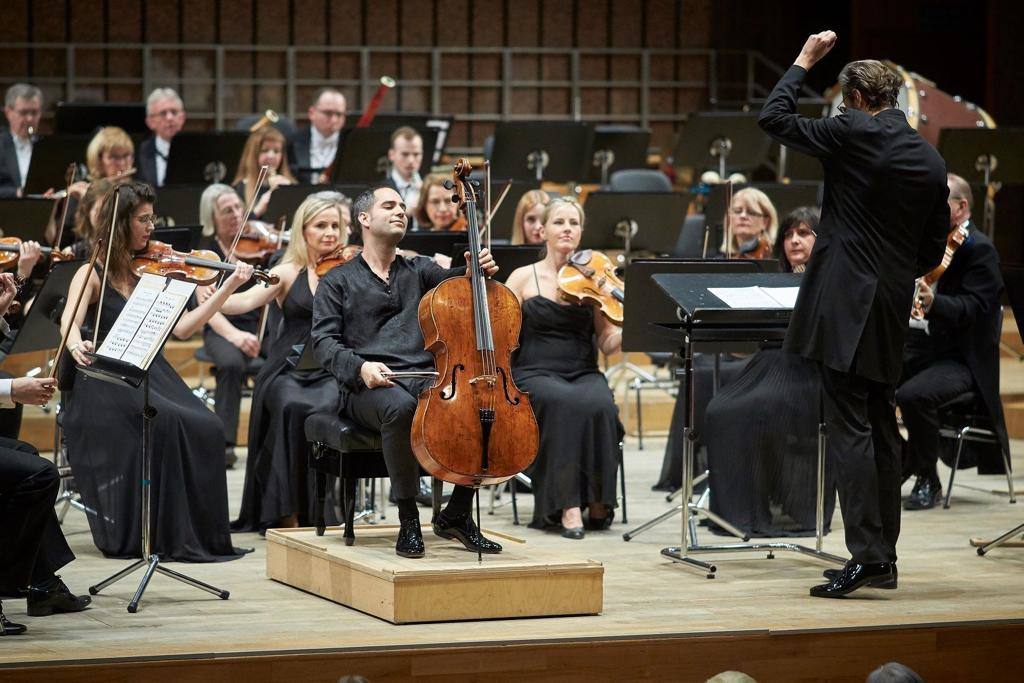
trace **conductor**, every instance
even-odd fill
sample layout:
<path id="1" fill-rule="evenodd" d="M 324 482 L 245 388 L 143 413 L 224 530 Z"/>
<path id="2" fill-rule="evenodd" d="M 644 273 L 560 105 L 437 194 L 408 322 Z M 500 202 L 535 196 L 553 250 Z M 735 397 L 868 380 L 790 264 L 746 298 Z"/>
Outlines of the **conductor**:
<path id="1" fill-rule="evenodd" d="M 809 589 L 814 597 L 840 597 L 862 587 L 897 588 L 896 545 L 900 527 L 900 451 L 894 405 L 894 388 L 899 378 L 915 280 L 941 261 L 949 224 L 945 164 L 934 148 L 913 130 L 896 102 L 901 80 L 883 64 L 874 60 L 855 61 L 844 66 L 838 78 L 844 99 L 835 118 L 809 119 L 795 114 L 798 93 L 808 71 L 836 45 L 836 33 L 829 30 L 809 37 L 794 63 L 772 91 L 759 116 L 760 127 L 783 145 L 818 158 L 824 167 L 824 197 L 818 234 L 792 317 L 784 348 L 820 363 L 830 455 L 836 464 L 846 543 L 852 558 L 843 569 L 826 571 L 827 583 Z"/>

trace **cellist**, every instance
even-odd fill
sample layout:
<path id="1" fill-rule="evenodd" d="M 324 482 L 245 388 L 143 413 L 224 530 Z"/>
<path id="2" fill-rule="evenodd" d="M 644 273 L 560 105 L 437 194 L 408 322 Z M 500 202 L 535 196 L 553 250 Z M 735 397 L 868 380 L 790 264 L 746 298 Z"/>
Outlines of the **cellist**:
<path id="1" fill-rule="evenodd" d="M 328 272 L 320 281 L 313 302 L 312 342 L 317 361 L 339 381 L 341 415 L 381 434 L 383 454 L 399 510 L 400 530 L 395 554 L 410 558 L 422 557 L 425 551 L 415 498 L 418 491 L 419 466 L 411 448 L 410 431 L 419 393 L 433 382 L 425 377 L 392 377 L 392 372 L 433 372 L 433 357 L 426 351 L 416 313 L 422 296 L 444 279 L 465 274 L 465 268 L 444 269 L 425 257 L 406 258 L 396 252 L 409 224 L 406 206 L 397 192 L 384 186 L 362 192 L 351 207 L 354 224 L 361 233 L 363 249 L 360 255 Z M 484 537 L 470 515 L 474 489 L 456 486 L 444 511 L 432 522 L 435 535 L 456 540 L 474 552 L 499 553 L 502 546 Z M 480 266 L 491 276 L 498 268 L 486 248 L 480 254 Z"/>

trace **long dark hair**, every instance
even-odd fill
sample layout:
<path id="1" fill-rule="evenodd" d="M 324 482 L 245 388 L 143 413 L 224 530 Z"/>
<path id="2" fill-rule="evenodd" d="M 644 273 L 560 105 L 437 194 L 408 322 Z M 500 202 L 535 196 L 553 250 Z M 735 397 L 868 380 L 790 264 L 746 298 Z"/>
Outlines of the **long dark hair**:
<path id="1" fill-rule="evenodd" d="M 132 281 L 132 272 L 131 265 L 133 256 L 131 247 L 132 217 L 141 204 L 154 204 L 157 197 L 151 185 L 139 182 L 130 182 L 115 186 L 104 199 L 93 238 L 92 247 L 100 250 L 99 260 L 105 260 L 107 252 L 105 238 L 109 234 L 112 218 L 114 222 L 110 264 L 104 264 L 109 268 L 108 276 L 111 281 L 118 283 L 127 283 Z M 115 196 L 117 199 L 117 217 L 112 216 Z"/>
<path id="2" fill-rule="evenodd" d="M 796 208 L 783 219 L 776 236 L 773 251 L 774 257 L 778 259 L 784 272 L 792 272 L 792 267 L 785 255 L 784 243 L 787 231 L 802 224 L 807 225 L 812 231 L 817 232 L 820 219 L 820 211 L 815 207 L 804 206 Z"/>

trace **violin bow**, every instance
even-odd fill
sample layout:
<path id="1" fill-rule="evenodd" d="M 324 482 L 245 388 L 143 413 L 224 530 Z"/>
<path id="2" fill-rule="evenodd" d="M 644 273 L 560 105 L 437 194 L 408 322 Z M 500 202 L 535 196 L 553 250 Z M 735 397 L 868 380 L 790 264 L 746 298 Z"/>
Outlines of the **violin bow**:
<path id="1" fill-rule="evenodd" d="M 61 217 L 57 230 L 56 238 L 52 246 L 59 251 L 62 235 L 70 204 L 70 187 L 75 181 L 77 169 L 76 163 L 72 162 L 68 167 L 65 175 L 66 183 L 66 188 Z"/>
<path id="2" fill-rule="evenodd" d="M 506 183 L 493 206 L 491 208 L 488 217 L 488 222 L 494 217 L 511 189 L 512 181 L 510 180 L 505 182 Z"/>
<path id="3" fill-rule="evenodd" d="M 491 167 L 489 159 L 484 161 L 485 177 L 485 209 L 484 233 L 486 236 L 486 247 L 490 252 L 491 246 L 491 220 L 492 216 L 491 205 Z"/>
<path id="4" fill-rule="evenodd" d="M 732 259 L 732 249 L 733 245 L 732 241 L 731 210 L 731 204 L 733 193 L 733 184 L 731 179 L 726 181 L 726 205 L 724 223 L 725 223 L 726 251 L 726 259 Z"/>
<path id="5" fill-rule="evenodd" d="M 121 185 L 117 185 L 113 189 L 114 202 L 110 225 L 107 237 L 107 249 L 104 263 L 100 294 L 97 307 L 93 338 L 92 342 L 95 353 L 97 347 L 97 343 L 102 310 L 108 278 L 110 259 L 112 253 L 113 235 L 114 228 L 116 224 L 119 206 L 120 190 Z M 102 240 L 94 250 L 93 259 L 99 250 Z M 125 246 L 130 248 L 130 244 Z"/>
<path id="6" fill-rule="evenodd" d="M 229 262 L 234 257 L 237 245 L 254 208 L 258 198 L 260 190 L 269 173 L 269 167 L 263 164 L 260 169 L 253 194 L 244 214 L 241 224 L 233 240 L 228 254 L 225 255 L 225 262 Z"/>

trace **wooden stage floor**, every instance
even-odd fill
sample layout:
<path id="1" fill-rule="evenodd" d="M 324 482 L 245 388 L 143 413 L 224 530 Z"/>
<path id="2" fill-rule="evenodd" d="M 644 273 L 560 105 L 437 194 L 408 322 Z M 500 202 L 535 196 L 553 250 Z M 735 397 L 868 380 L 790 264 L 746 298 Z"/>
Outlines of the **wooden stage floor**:
<path id="1" fill-rule="evenodd" d="M 965 642 L 994 658 L 1010 638 L 1024 639 L 1024 549 L 1000 549 L 980 558 L 968 543 L 970 536 L 992 536 L 1024 521 L 1024 502 L 1010 506 L 1004 498 L 957 486 L 951 509 L 904 513 L 900 547 L 900 586 L 898 591 L 863 590 L 844 600 L 811 599 L 807 588 L 820 581 L 823 564 L 783 552 L 771 561 L 759 553 L 716 556 L 720 575 L 714 581 L 661 557 L 660 548 L 680 542 L 678 516 L 626 543 L 618 519 L 610 532 L 591 532 L 583 542 L 511 525 L 511 507 L 500 508 L 484 525 L 524 537 L 529 545 L 605 563 L 605 607 L 601 616 L 395 626 L 265 578 L 265 541 L 256 534 L 236 534 L 235 544 L 255 547 L 254 554 L 224 564 L 170 566 L 232 592 L 227 602 L 158 575 L 153 578 L 137 615 L 125 611 L 141 572 L 105 590 L 83 614 L 24 618 L 24 601 L 4 601 L 8 618 L 28 622 L 29 634 L 0 640 L 0 679 L 54 680 L 58 672 L 75 681 L 114 677 L 107 665 L 122 664 L 121 679 L 209 680 L 215 678 L 334 680 L 342 673 L 362 673 L 373 680 L 432 679 L 457 673 L 469 678 L 619 678 L 679 676 L 680 680 L 701 680 L 723 669 L 741 669 L 763 680 L 860 680 L 879 663 L 897 658 L 932 674 L 929 680 L 946 678 L 933 665 Z M 650 491 L 661 464 L 664 440 L 651 438 L 642 452 L 628 442 L 626 458 L 630 528 L 668 508 L 663 494 Z M 70 511 L 64 528 L 78 559 L 61 573 L 68 586 L 79 592 L 128 564 L 102 558 L 93 546 L 83 513 Z M 1005 490 L 1005 479 L 962 471 L 957 482 Z M 244 468 L 242 463 L 228 475 L 232 511 L 238 510 Z M 824 549 L 845 555 L 838 510 Z M 1023 443 L 1015 442 L 1016 472 L 1024 472 Z M 533 498 L 522 494 L 519 509 L 528 520 Z M 834 649 L 836 643 L 859 644 L 856 651 Z M 68 665 L 56 671 L 36 668 L 46 663 Z M 1024 476 L 1017 475 L 1016 486 L 1024 495 Z M 958 626 L 970 634 L 966 641 L 956 636 Z M 780 677 L 779 666 L 791 666 L 803 662 Z M 702 530 L 702 541 L 717 540 Z"/>

